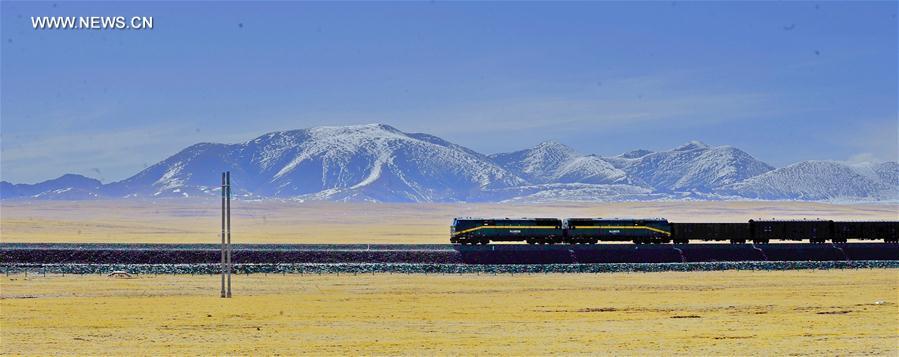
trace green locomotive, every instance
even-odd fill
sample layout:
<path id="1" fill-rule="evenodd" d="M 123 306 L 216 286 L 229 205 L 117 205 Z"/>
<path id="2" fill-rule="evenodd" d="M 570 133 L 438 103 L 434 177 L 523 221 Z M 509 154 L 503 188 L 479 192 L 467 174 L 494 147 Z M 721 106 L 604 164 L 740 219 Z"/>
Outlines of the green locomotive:
<path id="1" fill-rule="evenodd" d="M 487 244 L 491 241 L 525 241 L 530 244 L 548 244 L 561 243 L 563 239 L 563 233 L 562 220 L 555 218 L 521 218 L 517 219 L 503 218 L 455 218 L 451 227 L 451 243 L 458 244 Z"/>
<path id="2" fill-rule="evenodd" d="M 566 230 L 566 241 L 570 243 L 581 243 L 594 244 L 600 241 L 627 241 L 639 244 L 658 243 L 668 243 L 671 239 L 671 226 L 667 220 L 659 218 L 655 219 L 614 219 L 592 218 L 569 218 L 565 220 Z"/>

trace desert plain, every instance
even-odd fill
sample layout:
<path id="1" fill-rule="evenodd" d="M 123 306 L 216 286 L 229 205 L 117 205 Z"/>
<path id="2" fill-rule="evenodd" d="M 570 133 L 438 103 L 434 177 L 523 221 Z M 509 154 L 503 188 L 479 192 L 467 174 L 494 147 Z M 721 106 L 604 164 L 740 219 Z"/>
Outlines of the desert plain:
<path id="1" fill-rule="evenodd" d="M 218 277 L 210 275 L 141 276 L 120 280 L 102 275 L 3 276 L 0 297 L 0 354 L 5 355 L 541 355 L 896 355 L 899 342 L 897 307 L 899 273 L 895 270 L 874 270 L 669 272 L 653 273 L 494 275 L 253 275 L 234 277 L 234 299 L 218 299 Z"/>
<path id="2" fill-rule="evenodd" d="M 236 201 L 232 205 L 232 236 L 234 243 L 333 243 L 370 243 L 374 244 L 415 243 L 447 244 L 449 240 L 449 227 L 454 217 L 662 217 L 675 222 L 744 222 L 754 218 L 798 219 L 899 220 L 899 204 L 830 204 L 826 203 L 751 201 L 745 202 L 722 201 L 622 202 L 518 204 L 483 203 L 477 204 L 408 204 L 276 201 Z M 127 243 L 217 243 L 220 238 L 220 202 L 214 199 L 171 200 L 26 201 L 5 201 L 0 204 L 0 242 L 36 243 L 40 242 Z"/>
<path id="3" fill-rule="evenodd" d="M 463 355 L 478 354 L 501 355 L 899 355 L 899 271 L 892 269 L 743 271 L 583 274 L 448 274 L 298 275 L 255 274 L 234 276 L 234 299 L 219 299 L 217 275 L 139 275 L 127 280 L 99 275 L 0 275 L 0 355 Z M 235 201 L 233 207 L 234 243 L 446 243 L 453 216 L 552 217 L 664 217 L 674 221 L 738 222 L 754 218 L 798 218 L 899 220 L 899 206 L 892 204 L 835 204 L 787 202 L 661 202 L 522 204 L 395 204 L 272 201 Z M 219 239 L 219 202 L 212 200 L 109 201 L 67 202 L 7 201 L 0 204 L 0 242 L 119 243 L 216 243 Z"/>

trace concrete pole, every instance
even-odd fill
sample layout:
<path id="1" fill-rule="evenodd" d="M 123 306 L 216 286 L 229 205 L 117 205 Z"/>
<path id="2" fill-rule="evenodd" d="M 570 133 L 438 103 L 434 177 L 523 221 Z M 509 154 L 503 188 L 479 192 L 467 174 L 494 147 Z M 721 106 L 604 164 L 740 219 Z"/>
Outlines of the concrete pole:
<path id="1" fill-rule="evenodd" d="M 221 297 L 224 298 L 226 297 L 225 285 L 225 252 L 226 248 L 225 219 L 225 212 L 226 179 L 225 174 L 226 173 L 222 172 L 222 183 L 221 187 L 222 191 L 221 199 L 222 207 L 221 211 L 222 217 L 221 226 L 222 224 L 221 237 Z"/>
<path id="2" fill-rule="evenodd" d="M 227 188 L 227 203 L 226 207 L 227 215 L 227 256 L 226 258 L 228 267 L 227 278 L 227 298 L 231 298 L 231 283 L 232 263 L 231 256 L 232 258 L 231 235 L 231 194 L 230 171 L 226 172 Z"/>

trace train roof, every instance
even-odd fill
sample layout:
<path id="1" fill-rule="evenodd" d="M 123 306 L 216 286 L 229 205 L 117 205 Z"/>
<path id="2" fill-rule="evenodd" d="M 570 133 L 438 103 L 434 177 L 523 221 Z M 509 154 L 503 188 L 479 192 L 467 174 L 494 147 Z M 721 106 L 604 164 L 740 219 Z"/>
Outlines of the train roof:
<path id="1" fill-rule="evenodd" d="M 588 220 L 592 221 L 605 220 L 639 220 L 660 221 L 668 221 L 664 218 L 658 217 L 610 217 L 606 218 L 602 217 L 584 218 L 575 217 L 573 218 L 566 218 L 566 220 Z"/>
<path id="2" fill-rule="evenodd" d="M 456 217 L 455 220 L 563 220 L 559 218 L 547 217 Z M 656 217 L 616 217 L 604 218 L 600 217 L 580 218 L 574 217 L 576 218 L 563 218 L 566 220 L 582 220 L 587 221 L 610 220 L 635 220 L 658 221 L 668 221 L 664 218 Z"/>
<path id="3" fill-rule="evenodd" d="M 895 223 L 899 223 L 899 220 L 834 220 L 834 222 L 847 223 Z"/>
<path id="4" fill-rule="evenodd" d="M 800 219 L 775 219 L 773 218 L 771 219 L 755 218 L 748 221 L 753 222 L 828 222 L 834 220 L 817 218 L 811 219 L 804 218 Z"/>
<path id="5" fill-rule="evenodd" d="M 545 217 L 457 217 L 453 220 L 560 220 L 559 218 Z"/>

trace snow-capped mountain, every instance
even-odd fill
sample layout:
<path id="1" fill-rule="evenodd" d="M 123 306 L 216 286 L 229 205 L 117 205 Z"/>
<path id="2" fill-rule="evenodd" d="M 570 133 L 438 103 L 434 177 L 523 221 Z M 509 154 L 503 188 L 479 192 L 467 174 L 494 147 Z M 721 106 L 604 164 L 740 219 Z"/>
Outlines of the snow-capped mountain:
<path id="1" fill-rule="evenodd" d="M 698 141 L 693 141 L 669 151 L 653 152 L 646 150 L 636 150 L 614 157 L 603 158 L 608 162 L 626 173 L 636 182 L 641 182 L 659 192 L 709 192 L 720 187 L 747 179 L 774 169 L 766 163 L 760 161 L 743 151 L 729 146 L 711 147 Z"/>
<path id="2" fill-rule="evenodd" d="M 616 168 L 598 156 L 581 154 L 567 146 L 553 141 L 547 141 L 529 149 L 508 153 L 493 154 L 489 156 L 494 162 L 516 174 L 533 184 L 562 183 L 577 183 L 600 184 L 630 183 L 625 172 Z"/>
<path id="3" fill-rule="evenodd" d="M 839 199 L 860 199 L 899 200 L 899 164 L 892 162 L 877 164 L 859 164 L 853 165 L 832 161 L 805 161 L 777 169 L 724 187 L 719 191 L 744 197 L 762 199 L 828 200 Z"/>
<path id="4" fill-rule="evenodd" d="M 127 179 L 107 184 L 79 175 L 69 175 L 36 184 L 13 184 L 0 181 L 0 199 L 89 199 L 106 198 L 213 197 L 219 195 L 220 171 L 231 170 L 235 196 L 242 198 L 283 198 L 311 200 L 406 202 L 431 202 L 480 201 L 503 202 L 651 200 L 666 199 L 712 200 L 727 199 L 852 200 L 899 200 L 899 164 L 892 162 L 873 164 L 852 164 L 830 161 L 807 161 L 776 169 L 731 146 L 712 147 L 697 141 L 666 151 L 634 150 L 611 158 L 582 154 L 558 142 L 544 142 L 530 149 L 488 156 L 428 134 L 403 132 L 387 125 L 371 124 L 339 127 L 322 127 L 269 133 L 240 144 L 201 143 L 191 146 Z"/>
<path id="5" fill-rule="evenodd" d="M 503 202 L 527 202 L 531 203 L 538 202 L 565 201 L 571 202 L 578 201 L 608 202 L 613 201 L 640 201 L 669 198 L 669 195 L 654 192 L 650 189 L 633 185 L 621 184 L 595 184 L 573 183 L 550 183 L 537 185 L 519 186 L 495 190 L 494 197 L 501 198 Z"/>
<path id="6" fill-rule="evenodd" d="M 407 134 L 387 125 L 375 124 L 343 127 L 323 127 L 270 133 L 241 144 L 196 144 L 126 180 L 109 185 L 109 191 L 122 196 L 186 196 L 212 193 L 220 179 L 217 175 L 223 169 L 231 169 L 233 178 L 232 182 L 238 195 L 269 197 L 303 197 L 315 199 L 393 201 L 475 201 L 484 199 L 481 194 L 486 190 L 524 184 L 523 180 L 494 164 L 484 156 L 473 151 L 426 134 Z"/>

